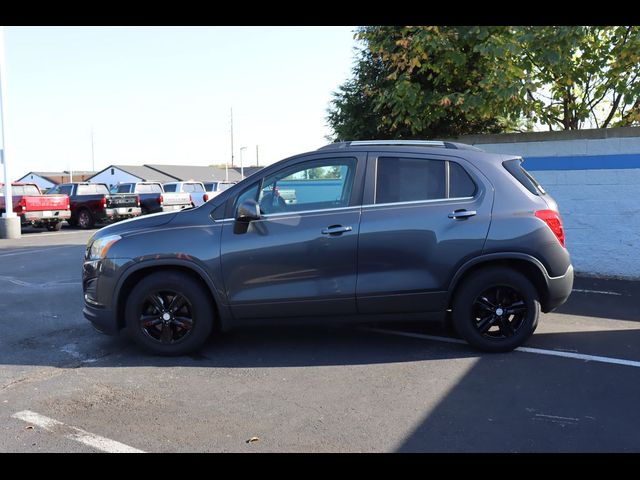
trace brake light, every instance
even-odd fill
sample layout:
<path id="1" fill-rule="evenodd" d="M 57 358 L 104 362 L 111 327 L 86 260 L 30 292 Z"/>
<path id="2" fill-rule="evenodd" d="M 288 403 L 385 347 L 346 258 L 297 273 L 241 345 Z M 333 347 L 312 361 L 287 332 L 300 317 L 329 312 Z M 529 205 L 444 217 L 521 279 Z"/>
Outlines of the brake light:
<path id="1" fill-rule="evenodd" d="M 203 201 L 206 202 L 207 202 L 209 198 L 208 194 L 205 193 L 203 196 Z"/>
<path id="2" fill-rule="evenodd" d="M 101 206 L 102 208 L 106 208 L 107 204 L 107 199 L 106 197 L 102 197 L 101 202 Z"/>
<path id="3" fill-rule="evenodd" d="M 137 202 L 137 207 L 140 207 L 140 199 L 139 195 L 136 196 Z"/>
<path id="4" fill-rule="evenodd" d="M 565 236 L 562 221 L 559 213 L 555 211 L 551 210 L 540 210 L 535 212 L 535 216 L 539 218 L 545 222 L 549 227 L 555 235 L 558 240 L 563 247 L 565 247 Z"/>
<path id="5" fill-rule="evenodd" d="M 159 204 L 162 205 L 163 205 L 163 195 L 160 195 L 159 198 Z"/>
<path id="6" fill-rule="evenodd" d="M 26 210 L 26 200 L 23 196 L 23 198 L 21 198 L 14 209 L 17 213 L 19 213 Z"/>

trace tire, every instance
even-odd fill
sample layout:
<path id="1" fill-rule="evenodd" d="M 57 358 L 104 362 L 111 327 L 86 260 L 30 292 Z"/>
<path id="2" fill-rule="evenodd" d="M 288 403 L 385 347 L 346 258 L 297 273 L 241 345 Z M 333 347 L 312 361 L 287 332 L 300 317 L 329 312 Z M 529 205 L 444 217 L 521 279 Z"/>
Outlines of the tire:
<path id="1" fill-rule="evenodd" d="M 62 222 L 55 222 L 57 223 L 49 224 L 47 226 L 47 230 L 50 231 L 60 231 L 62 227 Z"/>
<path id="2" fill-rule="evenodd" d="M 84 229 L 92 229 L 95 225 L 95 220 L 91 212 L 87 209 L 82 209 L 78 212 L 78 216 L 76 221 L 79 228 Z"/>
<path id="3" fill-rule="evenodd" d="M 464 282 L 457 292 L 452 305 L 452 315 L 453 325 L 458 334 L 474 347 L 487 352 L 507 352 L 519 347 L 531 336 L 537 327 L 540 311 L 539 293 L 533 284 L 523 275 L 517 271 L 503 267 L 491 267 L 472 273 Z"/>
<path id="4" fill-rule="evenodd" d="M 125 310 L 126 329 L 130 337 L 145 350 L 156 355 L 175 356 L 191 353 L 201 348 L 210 336 L 214 322 L 214 308 L 209 291 L 198 282 L 189 276 L 178 272 L 156 272 L 144 278 L 134 287 L 126 301 Z M 172 301 L 178 297 L 178 309 L 170 309 Z M 153 296 L 161 300 L 154 307 Z M 163 310 L 170 318 L 159 315 Z M 179 300 L 180 295 L 186 302 Z M 144 319 L 148 325 L 142 324 Z M 183 325 L 191 325 L 184 329 Z"/>

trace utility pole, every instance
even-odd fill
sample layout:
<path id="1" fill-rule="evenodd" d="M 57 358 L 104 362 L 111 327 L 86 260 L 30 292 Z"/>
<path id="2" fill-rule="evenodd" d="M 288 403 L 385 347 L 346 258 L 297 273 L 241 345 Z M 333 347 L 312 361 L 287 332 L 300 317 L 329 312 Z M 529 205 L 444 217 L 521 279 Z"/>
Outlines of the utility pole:
<path id="1" fill-rule="evenodd" d="M 233 137 L 233 111 L 231 107 L 231 115 L 230 119 L 231 131 L 231 163 L 232 169 L 234 166 L 234 156 Z"/>
<path id="2" fill-rule="evenodd" d="M 92 167 L 92 171 L 95 172 L 94 150 L 94 138 L 93 125 L 91 128 L 91 147 Z"/>
<path id="3" fill-rule="evenodd" d="M 2 138 L 2 148 L 0 151 L 0 160 L 3 165 L 4 179 L 4 189 L 5 211 L 0 219 L 0 238 L 11 239 L 16 239 L 21 238 L 21 225 L 20 220 L 13 210 L 12 191 L 11 185 L 12 181 L 8 172 L 8 162 L 6 132 L 6 114 L 5 109 L 7 104 L 6 89 L 6 70 L 4 40 L 4 25 L 0 29 L 0 127 L 0 131 Z"/>
<path id="4" fill-rule="evenodd" d="M 240 150 L 240 161 L 241 175 L 241 179 L 242 181 L 245 177 L 244 176 L 243 157 L 242 152 L 248 148 L 246 147 L 241 147 Z"/>
<path id="5" fill-rule="evenodd" d="M 256 166 L 259 166 L 259 154 L 258 145 L 256 145 Z"/>

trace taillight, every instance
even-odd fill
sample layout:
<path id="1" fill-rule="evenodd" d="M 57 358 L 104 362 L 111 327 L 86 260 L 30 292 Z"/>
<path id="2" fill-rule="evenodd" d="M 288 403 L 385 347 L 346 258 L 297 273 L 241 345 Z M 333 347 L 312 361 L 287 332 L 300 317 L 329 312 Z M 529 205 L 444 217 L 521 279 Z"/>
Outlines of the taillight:
<path id="1" fill-rule="evenodd" d="M 565 236 L 562 221 L 560 216 L 558 212 L 551 210 L 540 210 L 535 212 L 535 216 L 539 218 L 545 222 L 549 227 L 555 235 L 558 240 L 563 247 L 565 247 Z"/>
<path id="2" fill-rule="evenodd" d="M 203 201 L 206 202 L 207 202 L 209 198 L 208 194 L 205 193 L 203 196 Z"/>
<path id="3" fill-rule="evenodd" d="M 102 208 L 106 208 L 107 204 L 107 199 L 106 197 L 102 197 L 101 202 L 101 206 Z"/>
<path id="4" fill-rule="evenodd" d="M 163 205 L 163 195 L 160 195 L 159 198 L 159 204 L 162 205 Z"/>
<path id="5" fill-rule="evenodd" d="M 19 213 L 26 210 L 26 200 L 25 198 L 21 198 L 14 209 L 17 213 Z"/>
<path id="6" fill-rule="evenodd" d="M 140 199 L 139 195 L 136 196 L 137 202 L 137 207 L 140 207 Z"/>

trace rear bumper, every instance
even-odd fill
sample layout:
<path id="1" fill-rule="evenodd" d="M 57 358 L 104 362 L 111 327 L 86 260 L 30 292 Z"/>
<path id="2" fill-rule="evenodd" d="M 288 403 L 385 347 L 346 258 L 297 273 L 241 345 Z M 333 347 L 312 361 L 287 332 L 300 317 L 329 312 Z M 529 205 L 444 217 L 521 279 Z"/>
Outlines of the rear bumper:
<path id="1" fill-rule="evenodd" d="M 69 219 L 71 216 L 71 212 L 68 210 L 53 210 L 49 211 L 28 211 L 21 214 L 22 223 L 43 222 L 57 222 Z"/>
<path id="2" fill-rule="evenodd" d="M 547 291 L 542 300 L 542 311 L 546 313 L 551 311 L 563 304 L 567 300 L 571 293 L 574 279 L 574 270 L 572 265 L 570 264 L 564 275 L 556 277 L 547 277 Z"/>
<path id="3" fill-rule="evenodd" d="M 186 208 L 190 208 L 192 206 L 189 204 L 181 204 L 177 205 L 164 205 L 161 209 L 162 212 L 173 212 L 182 210 Z"/>
<path id="4" fill-rule="evenodd" d="M 100 220 L 104 222 L 116 221 L 122 219 L 132 218 L 133 217 L 140 216 L 142 212 L 140 207 L 119 207 L 117 208 L 108 208 L 104 210 L 104 216 Z"/>
<path id="5" fill-rule="evenodd" d="M 89 320 L 96 329 L 102 333 L 109 335 L 117 335 L 119 330 L 116 316 L 112 310 L 109 309 L 99 308 L 86 303 L 83 309 L 83 314 L 87 320 Z"/>

